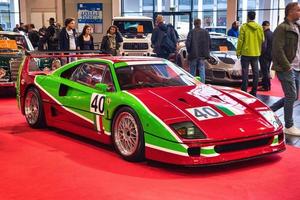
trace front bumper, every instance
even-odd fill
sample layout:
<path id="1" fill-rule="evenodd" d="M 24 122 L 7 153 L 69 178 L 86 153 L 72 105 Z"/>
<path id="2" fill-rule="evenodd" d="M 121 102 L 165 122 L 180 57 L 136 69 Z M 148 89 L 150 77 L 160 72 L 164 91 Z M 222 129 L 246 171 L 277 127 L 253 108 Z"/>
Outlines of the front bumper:
<path id="1" fill-rule="evenodd" d="M 205 71 L 206 76 L 206 80 L 207 82 L 218 83 L 242 83 L 242 78 L 241 74 L 235 73 L 234 72 L 234 71 L 225 70 L 217 68 L 206 68 L 206 73 Z M 248 81 L 251 82 L 253 82 L 253 76 L 250 69 L 249 70 Z M 259 83 L 261 80 L 261 75 L 259 75 Z"/>
<path id="2" fill-rule="evenodd" d="M 280 152 L 285 150 L 284 133 L 281 131 L 273 134 L 264 135 L 259 137 L 247 138 L 237 141 L 225 141 L 207 144 L 196 143 L 192 143 L 186 144 L 188 148 L 187 148 L 185 153 L 177 153 L 171 150 L 166 150 L 162 148 L 156 148 L 155 146 L 146 144 L 146 158 L 162 162 L 179 165 L 190 166 L 200 166 L 221 164 L 245 160 L 270 154 Z M 249 145 L 252 141 L 256 143 L 258 140 L 264 141 L 257 145 Z M 243 144 L 249 146 L 242 146 Z"/>
<path id="3" fill-rule="evenodd" d="M 4 87 L 15 87 L 15 82 L 0 82 L 0 88 L 2 87 L 6 88 Z"/>

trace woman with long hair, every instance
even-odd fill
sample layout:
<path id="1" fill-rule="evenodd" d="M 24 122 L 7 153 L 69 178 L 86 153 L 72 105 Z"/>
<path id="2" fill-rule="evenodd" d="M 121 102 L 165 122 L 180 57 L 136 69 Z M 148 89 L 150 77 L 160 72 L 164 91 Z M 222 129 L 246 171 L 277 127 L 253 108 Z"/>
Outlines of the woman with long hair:
<path id="1" fill-rule="evenodd" d="M 118 30 L 118 28 L 114 25 L 111 25 L 107 31 L 107 33 L 103 38 L 101 44 L 101 50 L 105 53 L 106 53 L 110 54 L 114 56 L 118 55 L 118 51 L 120 46 L 120 43 L 123 42 L 122 36 Z"/>
<path id="2" fill-rule="evenodd" d="M 78 38 L 78 42 L 80 50 L 94 50 L 94 46 L 93 37 L 91 34 L 92 30 L 92 27 L 89 25 L 85 25 L 82 32 L 79 36 Z"/>

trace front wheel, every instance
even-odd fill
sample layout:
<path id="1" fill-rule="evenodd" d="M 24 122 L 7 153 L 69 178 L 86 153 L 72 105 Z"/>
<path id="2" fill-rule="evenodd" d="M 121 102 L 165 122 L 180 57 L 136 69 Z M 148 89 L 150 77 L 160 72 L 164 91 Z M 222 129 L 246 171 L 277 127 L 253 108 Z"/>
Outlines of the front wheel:
<path id="1" fill-rule="evenodd" d="M 116 112 L 113 122 L 112 129 L 112 137 L 114 146 L 117 152 L 126 160 L 134 162 L 140 161 L 144 159 L 144 151 L 145 147 L 143 129 L 141 125 L 140 121 L 135 111 L 128 107 L 124 107 Z"/>
<path id="2" fill-rule="evenodd" d="M 43 108 L 42 104 L 42 100 L 40 96 L 39 91 L 35 88 L 29 88 L 26 94 L 24 107 L 25 113 L 25 117 L 29 125 L 34 128 L 41 128 L 45 126 L 45 121 Z"/>

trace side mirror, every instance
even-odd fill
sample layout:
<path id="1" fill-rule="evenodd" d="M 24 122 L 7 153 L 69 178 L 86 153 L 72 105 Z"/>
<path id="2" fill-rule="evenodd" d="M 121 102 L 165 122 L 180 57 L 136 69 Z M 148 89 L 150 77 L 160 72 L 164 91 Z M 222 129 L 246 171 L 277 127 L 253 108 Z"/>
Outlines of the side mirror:
<path id="1" fill-rule="evenodd" d="M 200 82 L 201 82 L 201 77 L 197 76 L 193 77 L 196 78 L 194 79 Z"/>
<path id="2" fill-rule="evenodd" d="M 97 83 L 95 86 L 95 90 L 96 89 L 103 93 L 107 92 L 108 86 L 105 84 L 101 83 Z"/>

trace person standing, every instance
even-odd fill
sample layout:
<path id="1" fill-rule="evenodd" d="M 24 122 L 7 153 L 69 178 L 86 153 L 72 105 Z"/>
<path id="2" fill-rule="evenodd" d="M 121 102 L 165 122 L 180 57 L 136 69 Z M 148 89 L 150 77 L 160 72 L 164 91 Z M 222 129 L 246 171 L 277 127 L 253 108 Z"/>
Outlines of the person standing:
<path id="1" fill-rule="evenodd" d="M 63 27 L 60 33 L 59 42 L 60 46 L 60 50 L 63 51 L 75 50 L 79 49 L 78 46 L 77 38 L 77 34 L 75 28 L 75 19 L 73 18 L 67 18 L 65 21 L 65 27 Z"/>
<path id="2" fill-rule="evenodd" d="M 232 24 L 232 25 L 231 29 L 229 29 L 227 34 L 229 35 L 227 36 L 237 37 L 238 39 L 239 35 L 239 21 L 234 21 Z"/>
<path id="3" fill-rule="evenodd" d="M 114 56 L 118 55 L 118 51 L 120 47 L 120 43 L 123 42 L 122 36 L 118 30 L 118 28 L 114 25 L 111 25 L 107 31 L 107 34 L 102 38 L 101 47 L 101 51 L 102 49 L 103 53 L 107 53 L 112 55 Z"/>
<path id="4" fill-rule="evenodd" d="M 175 31 L 175 30 L 172 25 L 167 25 L 164 23 L 164 19 L 162 15 L 158 15 L 156 18 L 156 26 L 153 30 L 151 38 L 151 43 L 157 56 L 161 58 L 168 59 L 170 54 L 175 53 L 176 49 L 177 41 L 177 37 Z"/>
<path id="5" fill-rule="evenodd" d="M 45 40 L 44 43 L 47 43 L 47 47 L 49 51 L 55 51 L 59 50 L 59 39 L 60 29 L 56 26 L 54 18 L 50 18 L 49 21 L 49 26 L 46 31 L 46 33 L 44 39 Z"/>
<path id="6" fill-rule="evenodd" d="M 254 11 L 248 11 L 248 22 L 242 25 L 240 29 L 240 34 L 238 38 L 237 51 L 237 56 L 240 57 L 241 55 L 242 77 L 242 81 L 241 90 L 247 92 L 249 77 L 249 64 L 251 64 L 253 76 L 253 82 L 252 89 L 250 92 L 251 95 L 256 96 L 258 84 L 259 72 L 258 63 L 258 59 L 261 54 L 261 47 L 264 40 L 264 33 L 262 28 L 259 24 L 254 21 L 256 14 Z"/>
<path id="7" fill-rule="evenodd" d="M 188 58 L 190 69 L 190 73 L 194 76 L 196 76 L 196 70 L 198 67 L 199 71 L 199 75 L 201 79 L 201 82 L 205 83 L 205 69 L 204 60 L 210 56 L 210 47 L 211 43 L 209 33 L 207 30 L 201 28 L 201 20 L 199 19 L 195 19 L 194 22 L 194 29 L 190 30 L 188 34 L 186 42 L 186 47 L 188 54 Z"/>
<path id="8" fill-rule="evenodd" d="M 271 108 L 274 112 L 284 106 L 284 118 L 285 124 L 284 133 L 292 135 L 300 136 L 300 130 L 294 126 L 293 115 L 293 106 L 296 99 L 298 99 L 299 90 L 300 70 L 300 25 L 299 21 L 300 17 L 300 6 L 298 2 L 288 3 L 285 9 L 285 19 L 275 30 L 273 35 L 272 52 L 272 57 L 273 65 L 272 69 L 276 71 L 277 76 L 281 83 L 282 88 L 284 93 L 284 98 L 281 99 L 273 104 Z"/>
<path id="9" fill-rule="evenodd" d="M 260 58 L 259 57 L 260 66 L 262 74 L 262 87 L 257 89 L 259 90 L 257 91 L 267 91 L 271 90 L 271 83 L 270 78 L 271 80 L 270 73 L 270 67 L 272 59 L 272 54 L 271 56 L 272 48 L 272 37 L 273 33 L 270 29 L 270 25 L 269 21 L 264 21 L 262 24 L 262 26 L 264 31 L 264 35 L 265 39 L 262 45 L 262 50 Z"/>
<path id="10" fill-rule="evenodd" d="M 85 25 L 82 32 L 79 36 L 78 39 L 78 43 L 80 50 L 94 50 L 93 36 L 91 35 L 92 27 L 89 25 Z"/>
<path id="11" fill-rule="evenodd" d="M 19 32 L 19 26 L 20 28 L 19 24 L 16 24 L 16 25 L 13 30 L 13 32 Z"/>
<path id="12" fill-rule="evenodd" d="M 28 27 L 28 37 L 31 42 L 33 47 L 36 49 L 38 48 L 39 44 L 40 37 L 38 32 L 35 28 L 34 24 L 29 24 Z"/>

